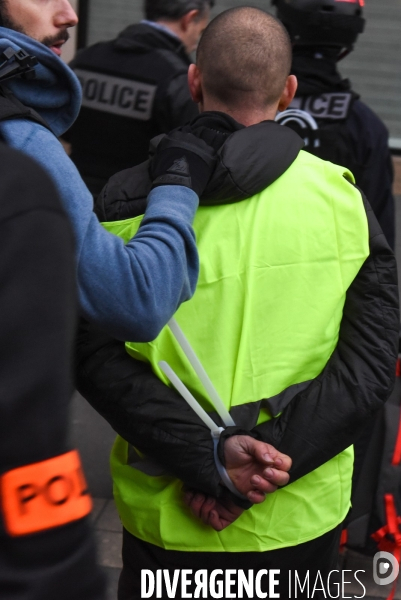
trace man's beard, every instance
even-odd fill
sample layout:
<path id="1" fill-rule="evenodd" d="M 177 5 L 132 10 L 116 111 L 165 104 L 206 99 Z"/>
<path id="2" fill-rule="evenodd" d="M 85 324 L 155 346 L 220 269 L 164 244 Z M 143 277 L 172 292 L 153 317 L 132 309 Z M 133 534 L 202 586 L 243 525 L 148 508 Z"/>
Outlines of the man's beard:
<path id="1" fill-rule="evenodd" d="M 57 35 L 53 36 L 50 36 L 46 37 L 39 41 L 46 46 L 49 47 L 53 46 L 59 42 L 67 42 L 70 36 L 67 29 L 60 31 Z"/>
<path id="2" fill-rule="evenodd" d="M 23 28 L 13 21 L 7 13 L 6 8 L 1 0 L 0 1 L 0 5 L 1 17 L 0 24 L 4 27 L 31 37 Z M 57 35 L 53 36 L 48 36 L 42 39 L 36 40 L 48 47 L 50 47 L 60 42 L 67 42 L 70 36 L 67 29 L 60 31 Z"/>

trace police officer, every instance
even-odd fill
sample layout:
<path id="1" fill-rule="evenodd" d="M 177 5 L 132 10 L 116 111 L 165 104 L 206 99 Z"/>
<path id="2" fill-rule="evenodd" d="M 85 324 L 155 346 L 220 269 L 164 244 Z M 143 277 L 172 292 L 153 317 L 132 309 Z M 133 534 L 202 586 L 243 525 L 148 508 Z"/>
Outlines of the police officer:
<path id="1" fill-rule="evenodd" d="M 89 520 L 91 503 L 76 451 L 71 451 L 68 440 L 68 402 L 72 390 L 71 363 L 77 304 L 75 276 L 73 231 L 52 181 L 35 161 L 0 143 L 0 340 L 0 597 L 4 600 L 46 600 L 78 598 L 101 600 L 105 592 L 104 578 L 96 564 L 95 546 Z"/>
<path id="2" fill-rule="evenodd" d="M 364 30 L 363 0 L 271 0 L 277 8 L 277 16 L 286 26 L 293 44 L 293 58 L 292 73 L 296 75 L 299 83 L 296 96 L 290 108 L 296 110 L 290 123 L 284 114 L 280 118 L 291 126 L 300 118 L 299 110 L 306 111 L 313 120 L 302 124 L 303 129 L 311 129 L 305 137 L 308 150 L 322 158 L 348 167 L 354 174 L 357 184 L 366 195 L 385 234 L 388 242 L 394 249 L 395 237 L 395 206 L 392 192 L 393 174 L 392 162 L 388 144 L 388 133 L 382 121 L 359 97 L 352 89 L 349 80 L 342 78 L 337 68 L 337 63 L 352 51 L 358 36 Z"/>
<path id="3" fill-rule="evenodd" d="M 144 0 L 145 20 L 138 24 L 129 26 L 114 40 L 96 44 L 80 52 L 71 65 L 81 82 L 83 90 L 83 100 L 81 112 L 67 139 L 72 143 L 72 158 L 92 192 L 97 194 L 112 174 L 148 159 L 149 140 L 155 136 L 168 131 L 190 120 L 197 115 L 197 108 L 190 96 L 187 81 L 187 73 L 191 60 L 188 54 L 195 49 L 201 33 L 208 23 L 214 0 Z"/>

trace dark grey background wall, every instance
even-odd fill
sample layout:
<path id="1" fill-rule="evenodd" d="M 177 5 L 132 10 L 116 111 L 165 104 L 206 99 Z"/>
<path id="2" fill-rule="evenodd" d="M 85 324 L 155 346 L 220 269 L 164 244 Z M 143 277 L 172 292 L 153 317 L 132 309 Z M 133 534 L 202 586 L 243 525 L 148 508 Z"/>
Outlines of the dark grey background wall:
<path id="1" fill-rule="evenodd" d="M 365 33 L 361 36 L 356 50 L 343 61 L 341 68 L 344 75 L 351 78 L 355 88 L 369 105 L 381 116 L 389 128 L 393 145 L 401 145 L 401 0 L 366 0 L 365 12 L 367 24 Z M 139 21 L 142 17 L 142 0 L 113 0 L 113 4 L 108 0 L 90 0 L 89 19 L 89 43 L 111 38 L 129 24 Z M 256 6 L 272 13 L 270 0 L 262 0 L 251 2 L 244 0 L 217 0 L 213 14 L 217 14 L 227 8 L 245 5 Z"/>

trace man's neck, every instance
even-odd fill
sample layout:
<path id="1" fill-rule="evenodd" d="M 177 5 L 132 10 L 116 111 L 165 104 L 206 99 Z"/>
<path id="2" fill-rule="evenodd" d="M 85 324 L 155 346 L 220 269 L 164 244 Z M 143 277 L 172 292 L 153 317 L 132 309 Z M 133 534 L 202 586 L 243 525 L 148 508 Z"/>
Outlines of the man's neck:
<path id="1" fill-rule="evenodd" d="M 246 127 L 257 124 L 266 120 L 274 120 L 277 113 L 277 107 L 270 107 L 262 110 L 258 109 L 240 108 L 234 108 L 223 105 L 225 104 L 220 104 L 213 101 L 205 101 L 201 108 L 201 112 L 208 111 L 217 111 L 222 112 L 232 117 L 236 121 Z"/>
<path id="2" fill-rule="evenodd" d="M 154 23 L 170 33 L 172 35 L 177 38 L 181 40 L 181 38 L 179 26 L 175 21 L 167 21 L 159 20 Z"/>

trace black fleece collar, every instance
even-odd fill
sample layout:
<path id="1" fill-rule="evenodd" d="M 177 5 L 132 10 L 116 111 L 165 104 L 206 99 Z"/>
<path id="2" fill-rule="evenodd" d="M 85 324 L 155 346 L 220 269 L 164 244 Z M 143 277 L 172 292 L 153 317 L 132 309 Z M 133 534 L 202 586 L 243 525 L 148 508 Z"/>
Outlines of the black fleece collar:
<path id="1" fill-rule="evenodd" d="M 205 112 L 200 115 L 184 128 L 203 139 L 217 150 L 218 158 L 218 163 L 210 181 L 200 201 L 201 205 L 226 204 L 246 199 L 262 191 L 282 175 L 297 157 L 304 144 L 300 137 L 292 130 L 277 124 L 273 121 L 266 121 L 247 127 L 240 124 L 226 114 L 219 112 Z"/>
<path id="2" fill-rule="evenodd" d="M 190 122 L 188 126 L 182 128 L 183 130 L 187 130 L 203 140 L 218 151 L 230 135 L 246 127 L 238 122 L 225 113 L 217 111 L 209 111 L 202 113 Z"/>
<path id="3" fill-rule="evenodd" d="M 200 205 L 215 205 L 232 203 L 249 198 L 264 190 L 283 174 L 297 157 L 304 144 L 303 140 L 291 129 L 278 124 L 273 121 L 266 121 L 247 127 L 237 122 L 227 114 L 215 111 L 202 113 L 188 124 L 179 129 L 192 134 L 202 139 L 216 150 L 218 159 L 216 167 L 200 201 Z M 163 136 L 162 134 L 150 142 L 156 149 Z"/>

